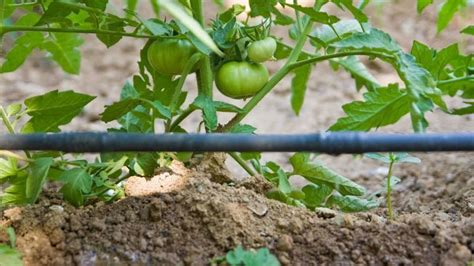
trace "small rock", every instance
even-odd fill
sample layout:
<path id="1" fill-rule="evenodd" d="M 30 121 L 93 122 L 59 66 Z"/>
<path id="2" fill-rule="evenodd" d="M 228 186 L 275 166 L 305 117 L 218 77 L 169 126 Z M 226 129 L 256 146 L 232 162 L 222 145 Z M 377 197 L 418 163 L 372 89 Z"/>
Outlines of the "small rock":
<path id="1" fill-rule="evenodd" d="M 64 207 L 60 205 L 53 205 L 49 207 L 50 210 L 57 213 L 63 213 L 64 211 Z"/>
<path id="2" fill-rule="evenodd" d="M 266 204 L 257 202 L 252 202 L 246 207 L 250 210 L 256 215 L 260 217 L 262 217 L 266 215 L 268 211 L 268 207 Z"/>
<path id="3" fill-rule="evenodd" d="M 49 238 L 52 245 L 56 245 L 60 243 L 65 240 L 65 236 L 64 231 L 59 228 L 57 228 L 50 234 Z"/>
<path id="4" fill-rule="evenodd" d="M 162 216 L 162 209 L 166 207 L 167 206 L 163 206 L 164 204 L 163 202 L 159 200 L 154 200 L 150 206 L 150 217 L 151 221 L 155 221 L 155 222 L 160 220 Z"/>
<path id="5" fill-rule="evenodd" d="M 139 247 L 140 245 L 140 250 L 144 252 L 148 251 L 147 250 L 148 243 L 147 243 L 146 239 L 142 238 L 140 240 Z"/>
<path id="6" fill-rule="evenodd" d="M 468 247 L 467 247 L 464 245 L 458 244 L 453 247 L 453 253 L 457 259 L 458 258 L 459 260 L 468 261 L 471 257 L 471 253 Z"/>
<path id="7" fill-rule="evenodd" d="M 462 230 L 465 234 L 470 235 L 474 235 L 474 218 L 469 218 L 463 225 Z"/>
<path id="8" fill-rule="evenodd" d="M 15 208 L 11 208 L 4 211 L 3 216 L 13 222 L 20 221 L 22 218 L 22 214 L 21 216 L 22 210 L 22 209 L 18 207 L 13 207 Z"/>
<path id="9" fill-rule="evenodd" d="M 329 219 L 334 218 L 337 214 L 337 212 L 331 209 L 322 207 L 317 207 L 319 208 L 315 208 L 315 211 L 318 217 L 325 219 Z"/>
<path id="10" fill-rule="evenodd" d="M 82 225 L 80 221 L 79 217 L 74 215 L 70 217 L 70 223 L 69 221 L 70 227 L 70 229 L 73 231 L 77 231 L 81 229 L 82 227 Z"/>
<path id="11" fill-rule="evenodd" d="M 417 217 L 419 218 L 415 218 L 412 222 L 419 233 L 429 235 L 433 235 L 435 234 L 437 230 L 436 226 L 433 221 L 425 217 Z"/>
<path id="12" fill-rule="evenodd" d="M 115 231 L 112 235 L 112 239 L 117 242 L 120 242 L 122 238 L 122 233 L 119 231 Z"/>
<path id="13" fill-rule="evenodd" d="M 293 247 L 293 241 L 292 236 L 284 234 L 286 235 L 282 235 L 279 239 L 276 246 L 278 250 L 283 251 L 291 251 Z"/>
<path id="14" fill-rule="evenodd" d="M 288 255 L 289 254 L 284 253 L 278 256 L 278 258 L 279 262 L 283 265 L 291 265 L 291 261 Z"/>
<path id="15" fill-rule="evenodd" d="M 104 220 L 102 219 L 94 218 L 91 224 L 92 228 L 93 228 L 100 231 L 104 231 L 106 229 L 106 225 Z"/>

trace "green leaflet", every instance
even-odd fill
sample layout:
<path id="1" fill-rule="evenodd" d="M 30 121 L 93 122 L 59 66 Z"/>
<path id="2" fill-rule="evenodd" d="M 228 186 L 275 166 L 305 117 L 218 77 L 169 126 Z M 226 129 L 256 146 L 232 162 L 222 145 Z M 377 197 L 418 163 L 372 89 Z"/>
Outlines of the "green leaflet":
<path id="1" fill-rule="evenodd" d="M 93 100 L 95 97 L 70 91 L 59 92 L 56 90 L 43 95 L 31 97 L 25 100 L 26 112 L 31 118 L 24 126 L 21 133 L 50 132 L 59 132 L 59 126 L 67 124 L 82 111 L 83 107 Z"/>
<path id="2" fill-rule="evenodd" d="M 18 170 L 17 168 L 17 164 L 16 159 L 9 157 L 8 160 L 6 160 L 2 158 L 0 158 L 0 183 L 4 181 L 6 178 L 11 177 L 16 175 Z"/>
<path id="3" fill-rule="evenodd" d="M 291 83 L 291 93 L 292 91 L 291 100 L 291 104 L 292 108 L 296 115 L 299 115 L 304 102 L 307 85 L 312 69 L 313 69 L 311 64 L 310 64 L 297 68 L 294 72 L 294 76 Z"/>
<path id="4" fill-rule="evenodd" d="M 101 113 L 101 117 L 102 121 L 106 122 L 110 122 L 118 119 L 130 112 L 140 104 L 140 99 L 128 98 L 117 102 L 116 102 L 111 105 L 106 107 L 103 113 Z"/>
<path id="5" fill-rule="evenodd" d="M 270 17 L 273 7 L 277 4 L 277 0 L 269 0 L 265 1 L 257 0 L 249 0 L 249 5 L 251 9 L 250 15 L 253 17 L 260 16 L 266 17 Z"/>
<path id="6" fill-rule="evenodd" d="M 377 29 L 373 28 L 368 32 L 363 32 L 354 34 L 350 37 L 334 43 L 331 46 L 342 49 L 367 49 L 379 51 L 384 52 L 392 52 L 390 53 L 401 51 L 401 48 L 398 43 L 394 40 L 386 33 Z"/>
<path id="7" fill-rule="evenodd" d="M 330 186 L 344 195 L 351 195 L 360 196 L 365 194 L 365 189 L 361 186 L 348 179 L 326 167 L 309 161 L 309 154 L 301 153 L 297 153 L 290 158 L 290 162 L 292 165 L 294 174 L 303 176 L 305 179 L 318 185 L 321 184 Z"/>
<path id="8" fill-rule="evenodd" d="M 347 116 L 339 119 L 336 123 L 329 128 L 330 131 L 368 131 L 373 128 L 377 128 L 396 123 L 400 118 L 409 113 L 410 109 L 411 99 L 405 91 L 401 90 L 395 85 L 389 85 L 388 87 L 375 90 L 364 94 L 365 101 L 357 101 L 344 105 L 343 109 Z"/>
<path id="9" fill-rule="evenodd" d="M 39 158 L 30 164 L 28 176 L 26 180 L 26 196 L 28 200 L 28 203 L 35 203 L 42 189 L 43 184 L 47 181 L 47 177 L 48 175 L 49 169 L 53 163 L 53 159 L 46 157 L 44 158 Z"/>
<path id="10" fill-rule="evenodd" d="M 54 38 L 49 38 L 42 43 L 40 47 L 50 53 L 53 60 L 58 63 L 65 72 L 72 74 L 79 74 L 81 62 L 81 55 L 78 47 L 83 44 L 83 40 L 80 36 L 76 34 L 62 33 L 53 33 Z"/>
<path id="11" fill-rule="evenodd" d="M 359 90 L 364 86 L 370 91 L 374 90 L 381 87 L 381 86 L 373 75 L 369 71 L 363 63 L 359 60 L 357 56 L 350 56 L 345 58 L 337 60 L 333 60 L 330 62 L 334 65 L 343 67 L 347 72 L 351 74 L 351 76 L 355 81 L 356 85 L 356 89 Z"/>
<path id="12" fill-rule="evenodd" d="M 84 204 L 84 198 L 83 194 L 90 193 L 92 186 L 92 176 L 89 175 L 85 169 L 79 168 L 76 168 L 66 171 L 60 176 L 60 180 L 65 183 L 61 189 L 62 194 L 63 192 L 64 199 L 73 205 L 78 207 Z"/>
<path id="13" fill-rule="evenodd" d="M 446 28 L 456 12 L 460 9 L 466 7 L 467 3 L 467 0 L 445 0 L 438 14 L 437 27 L 437 31 L 438 33 L 442 31 Z"/>
<path id="14" fill-rule="evenodd" d="M 471 26 L 468 26 L 461 31 L 461 33 L 472 35 L 474 35 L 474 25 L 469 25 Z"/>
<path id="15" fill-rule="evenodd" d="M 433 3 L 433 0 L 417 0 L 417 10 L 420 15 L 426 7 Z"/>
<path id="16" fill-rule="evenodd" d="M 375 201 L 371 200 L 364 199 L 349 195 L 345 196 L 337 195 L 333 195 L 328 199 L 328 203 L 331 207 L 331 205 L 337 205 L 341 211 L 346 212 L 358 212 L 367 211 L 371 209 L 375 208 L 379 206 L 379 203 Z"/>

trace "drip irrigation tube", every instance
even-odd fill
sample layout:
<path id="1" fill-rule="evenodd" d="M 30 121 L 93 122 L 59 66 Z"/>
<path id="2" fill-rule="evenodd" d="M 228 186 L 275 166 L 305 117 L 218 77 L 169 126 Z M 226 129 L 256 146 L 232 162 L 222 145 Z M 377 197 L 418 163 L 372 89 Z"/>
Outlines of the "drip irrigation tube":
<path id="1" fill-rule="evenodd" d="M 297 152 L 295 151 L 326 153 L 330 154 L 380 152 L 395 152 L 399 151 L 412 152 L 474 151 L 474 133 L 422 134 L 396 134 L 345 132 L 306 134 L 292 135 L 261 135 L 239 134 L 146 134 L 124 133 L 66 133 L 44 134 L 8 134 L 0 135 L 0 150 L 42 150 L 84 153 L 89 152 L 161 151 L 227 152 L 240 151 L 285 152 Z"/>

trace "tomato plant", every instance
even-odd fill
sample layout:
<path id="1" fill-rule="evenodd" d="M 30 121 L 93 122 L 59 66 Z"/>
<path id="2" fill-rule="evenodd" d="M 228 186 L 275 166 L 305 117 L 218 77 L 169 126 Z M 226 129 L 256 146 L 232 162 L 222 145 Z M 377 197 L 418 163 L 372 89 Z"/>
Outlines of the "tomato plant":
<path id="1" fill-rule="evenodd" d="M 257 63 L 239 62 L 232 61 L 224 64 L 219 68 L 216 74 L 216 85 L 220 92 L 229 97 L 237 99 L 242 98 L 246 98 L 254 95 L 265 85 L 268 80 L 269 76 L 268 70 L 262 65 Z"/>
<path id="2" fill-rule="evenodd" d="M 137 71 L 125 85 L 113 104 L 104 107 L 100 120 L 106 123 L 114 121 L 116 126 L 109 128 L 111 132 L 157 133 L 159 122 L 166 133 L 187 133 L 181 123 L 194 112 L 202 113 L 202 122 L 197 127 L 198 131 L 255 134 L 256 126 L 242 123 L 283 78 L 291 78 L 291 108 L 297 116 L 304 105 L 306 90 L 314 66 L 327 61 L 334 69 L 347 71 L 355 81 L 355 88 L 363 93 L 363 98 L 341 106 L 346 115 L 333 123 L 328 131 L 368 131 L 394 124 L 406 116 L 410 118 L 414 132 L 424 132 L 429 126 L 426 114 L 437 108 L 451 115 L 474 114 L 474 62 L 472 54 L 466 54 L 458 43 L 437 50 L 416 40 L 407 52 L 387 33 L 371 25 L 365 11 L 369 1 L 323 0 L 304 6 L 295 1 L 248 1 L 249 11 L 237 4 L 223 10 L 221 1 L 214 1 L 222 9 L 216 14 L 206 14 L 202 0 L 179 1 L 167 0 L 143 1 L 142 5 L 148 4 L 154 12 L 154 17 L 146 18 L 137 9 L 137 1 L 128 1 L 124 13 L 114 11 L 107 0 L 93 1 L 80 0 L 74 1 L 48 0 L 24 1 L 0 0 L 0 38 L 11 41 L 0 66 L 0 73 L 16 71 L 34 50 L 43 51 L 66 72 L 72 75 L 79 74 L 81 59 L 80 46 L 84 43 L 83 34 L 93 34 L 108 48 L 126 38 L 146 39 L 146 43 L 140 53 Z M 8 184 L 1 200 L 2 204 L 26 204 L 36 202 L 44 183 L 51 181 L 60 183 L 64 199 L 77 206 L 99 199 L 108 201 L 123 197 L 122 182 L 132 175 L 152 176 L 155 169 L 177 159 L 185 161 L 198 154 L 166 152 L 142 153 L 101 154 L 94 162 L 79 158 L 72 159 L 59 152 L 25 152 L 20 154 L 1 151 L 0 181 Z M 367 195 L 363 187 L 323 165 L 315 154 L 297 153 L 290 158 L 291 172 L 273 162 L 262 162 L 261 153 L 229 153 L 231 157 L 251 175 L 260 174 L 275 186 L 268 196 L 292 205 L 314 209 L 318 207 L 335 207 L 347 212 L 368 210 L 377 206 L 378 202 Z M 0 116 L 9 133 L 37 133 L 58 132 L 81 112 L 96 97 L 71 91 L 57 90 L 0 108 Z M 390 65 L 399 76 L 399 82 L 383 85 L 373 76 L 362 58 L 381 61 Z M 437 27 L 438 33 L 446 27 L 457 11 L 467 6 L 467 0 L 455 1 L 446 0 L 440 6 Z M 289 180 L 293 176 L 302 176 L 310 183 L 300 190 L 293 188 Z M 216 100 L 215 94 L 219 92 L 232 98 L 249 98 L 237 104 Z M 282 66 L 270 76 L 266 68 L 273 56 Z M 326 6 L 333 5 L 353 18 L 339 17 L 327 11 Z M 459 32 L 467 38 L 472 38 L 474 25 L 468 25 Z M 287 28 L 288 36 L 280 36 L 271 30 L 274 25 Z M 432 1 L 418 0 L 418 12 L 422 12 Z M 190 75 L 195 75 L 195 87 L 183 86 Z M 233 117 L 225 122 L 218 116 L 222 112 L 232 113 Z M 188 90 L 197 90 L 197 97 L 189 99 Z M 389 156 L 391 168 L 398 157 Z M 457 98 L 458 106 L 446 98 Z M 389 172 L 387 189 L 391 187 Z"/>

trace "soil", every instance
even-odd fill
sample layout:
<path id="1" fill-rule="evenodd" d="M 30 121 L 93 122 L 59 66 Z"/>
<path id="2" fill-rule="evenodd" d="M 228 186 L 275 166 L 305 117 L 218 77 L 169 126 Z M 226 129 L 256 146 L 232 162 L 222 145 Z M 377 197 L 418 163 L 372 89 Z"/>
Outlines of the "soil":
<path id="1" fill-rule="evenodd" d="M 270 185 L 260 177 L 246 177 L 243 172 L 221 154 L 209 154 L 202 160 L 186 167 L 175 161 L 169 169 L 161 169 L 158 175 L 149 180 L 133 176 L 126 184 L 126 198 L 111 204 L 99 202 L 78 209 L 64 203 L 54 188 L 47 188 L 36 205 L 4 210 L 0 215 L 2 225 L 13 225 L 17 234 L 18 246 L 26 265 L 195 265 L 208 264 L 212 258 L 223 255 L 240 244 L 247 248 L 268 247 L 284 265 L 312 265 L 319 264 L 354 265 L 465 265 L 474 261 L 474 162 L 472 153 L 446 153 L 441 154 L 414 154 L 422 159 L 422 164 L 397 166 L 394 174 L 402 180 L 393 193 L 393 201 L 396 217 L 391 221 L 386 219 L 384 206 L 367 213 L 345 214 L 334 210 L 320 209 L 314 212 L 266 199 L 263 195 Z M 0 104 L 10 103 L 54 89 L 72 89 L 99 96 L 79 118 L 64 130 L 103 130 L 109 126 L 98 120 L 103 106 L 117 100 L 122 85 L 135 71 L 138 52 L 143 45 L 143 41 L 127 39 L 108 50 L 91 36 L 85 36 L 81 74 L 77 76 L 66 75 L 53 64 L 36 54 L 17 72 L 0 76 Z M 353 82 L 345 72 L 333 72 L 327 65 L 319 65 L 314 69 L 308 89 L 306 101 L 300 116 L 296 117 L 290 109 L 290 79 L 283 80 L 244 123 L 258 125 L 258 133 L 304 133 L 324 130 L 344 114 L 339 106 L 362 96 L 355 90 Z M 435 6 L 429 8 L 422 17 L 416 16 L 415 1 L 405 0 L 371 10 L 373 24 L 391 33 L 407 51 L 413 38 L 440 48 L 462 38 L 457 32 L 473 18 L 456 18 L 447 30 L 438 36 L 435 32 Z M 366 187 L 370 193 L 379 192 L 388 168 L 376 162 L 347 155 L 338 157 L 320 156 L 321 160 L 334 169 Z M 474 131 L 474 116 L 452 117 L 436 110 L 428 116 L 431 132 Z M 397 81 L 396 74 L 380 62 L 371 62 L 369 66 L 372 72 L 382 84 Z M 410 121 L 404 119 L 395 125 L 382 129 L 391 132 L 410 132 Z M 273 160 L 287 167 L 288 154 L 265 154 L 264 158 Z M 185 128 L 193 130 L 200 118 L 197 114 L 185 120 Z M 469 53 L 474 52 L 474 39 L 462 40 L 462 49 Z M 276 71 L 278 64 L 269 65 L 270 71 Z M 293 179 L 295 186 L 303 182 L 299 179 Z M 283 37 L 287 32 L 280 31 L 276 34 Z M 0 242 L 5 241 L 5 236 L 0 236 Z M 381 200 L 386 195 L 380 191 Z M 190 80 L 187 87 L 192 89 Z"/>

